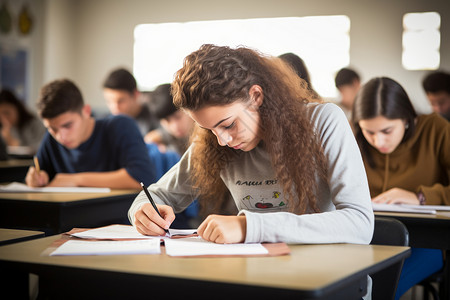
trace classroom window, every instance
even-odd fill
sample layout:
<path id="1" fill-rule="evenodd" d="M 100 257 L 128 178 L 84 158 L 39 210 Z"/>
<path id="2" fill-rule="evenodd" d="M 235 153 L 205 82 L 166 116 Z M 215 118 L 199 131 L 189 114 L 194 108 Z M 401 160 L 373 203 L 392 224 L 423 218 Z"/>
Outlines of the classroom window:
<path id="1" fill-rule="evenodd" d="M 150 91 L 160 84 L 171 82 L 176 71 L 181 68 L 184 57 L 206 43 L 235 47 L 239 45 L 244 45 L 258 50 L 264 53 L 277 56 L 287 52 L 295 53 L 303 59 L 309 71 L 313 88 L 323 97 L 336 97 L 337 93 L 334 83 L 335 73 L 341 68 L 349 65 L 350 33 L 350 19 L 346 16 L 339 15 L 335 16 L 324 16 L 227 20 L 205 21 L 178 23 L 141 24 L 134 29 L 134 74 L 141 90 Z"/>
<path id="2" fill-rule="evenodd" d="M 435 12 L 425 12 L 423 13 L 409 13 L 404 15 L 403 20 L 403 40 L 402 38 L 403 47 L 402 62 L 405 69 L 410 70 L 431 70 L 438 69 L 440 64 L 440 24 L 441 20 L 439 14 Z"/>

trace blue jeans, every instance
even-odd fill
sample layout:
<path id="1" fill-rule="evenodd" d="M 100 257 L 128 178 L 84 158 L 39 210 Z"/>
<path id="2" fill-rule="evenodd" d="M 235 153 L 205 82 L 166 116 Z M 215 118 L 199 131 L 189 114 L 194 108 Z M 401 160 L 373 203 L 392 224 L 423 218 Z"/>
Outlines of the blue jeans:
<path id="1" fill-rule="evenodd" d="M 418 283 L 425 279 L 431 275 L 442 269 L 443 265 L 443 260 L 442 251 L 438 249 L 418 248 L 411 248 L 411 256 L 406 259 L 403 266 L 398 285 L 396 292 L 395 299 L 397 300 L 407 291 L 412 287 Z"/>

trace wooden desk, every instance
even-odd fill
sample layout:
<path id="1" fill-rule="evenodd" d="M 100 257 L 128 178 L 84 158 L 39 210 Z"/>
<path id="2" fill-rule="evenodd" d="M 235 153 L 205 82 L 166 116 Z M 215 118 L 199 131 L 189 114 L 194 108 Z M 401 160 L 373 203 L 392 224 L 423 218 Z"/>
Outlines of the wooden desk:
<path id="1" fill-rule="evenodd" d="M 425 248 L 430 248 L 441 249 L 445 252 L 444 271 L 444 280 L 439 289 L 442 299 L 450 299 L 450 264 L 449 260 L 450 256 L 450 212 L 438 211 L 436 215 L 430 214 L 423 214 L 383 212 L 375 212 L 376 216 L 391 217 L 397 219 L 405 224 L 409 232 L 410 247 Z"/>
<path id="2" fill-rule="evenodd" d="M 38 274 L 41 285 L 39 289 L 51 298 L 68 298 L 81 299 L 89 298 L 105 299 L 130 299 L 160 296 L 166 299 L 233 299 L 230 297 L 242 297 L 284 299 L 359 299 L 366 293 L 367 275 L 378 271 L 406 258 L 410 251 L 408 247 L 344 244 L 318 245 L 290 245 L 291 255 L 274 257 L 190 258 L 177 258 L 164 255 L 65 256 L 51 257 L 43 254 L 53 241 L 60 239 L 59 235 L 36 240 L 0 247 L 0 270 L 19 270 L 23 272 Z"/>
<path id="3" fill-rule="evenodd" d="M 33 239 L 43 237 L 45 236 L 44 232 L 36 231 L 22 230 L 10 229 L 0 228 L 0 246 L 24 241 Z"/>
<path id="4" fill-rule="evenodd" d="M 12 159 L 4 161 L 0 161 L 0 182 L 14 182 L 12 181 L 24 182 L 29 166 L 33 165 L 33 161 L 29 159 Z"/>
<path id="5" fill-rule="evenodd" d="M 77 194 L 69 193 L 0 193 L 0 227 L 36 230 L 44 231 L 47 235 L 59 233 L 70 230 L 75 227 L 96 227 L 118 223 L 127 224 L 127 212 L 139 190 L 113 190 L 109 193 L 81 193 Z"/>

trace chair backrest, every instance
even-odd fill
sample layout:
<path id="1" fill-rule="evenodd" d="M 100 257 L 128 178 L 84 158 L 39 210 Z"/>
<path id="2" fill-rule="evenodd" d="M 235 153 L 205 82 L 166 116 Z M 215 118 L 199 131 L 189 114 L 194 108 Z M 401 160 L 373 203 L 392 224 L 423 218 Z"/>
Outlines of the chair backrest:
<path id="1" fill-rule="evenodd" d="M 409 246 L 409 234 L 405 225 L 397 219 L 392 218 L 375 216 L 375 223 L 374 232 L 371 244 L 376 245 L 405 246 Z M 372 300 L 385 299 L 394 299 L 397 286 L 403 264 L 403 260 L 399 263 L 395 264 L 390 267 L 370 275 L 373 281 L 372 296 Z"/>
<path id="2" fill-rule="evenodd" d="M 375 222 L 374 233 L 370 244 L 379 245 L 404 246 L 409 246 L 409 234 L 407 229 L 405 225 L 400 221 L 396 219 L 392 218 L 375 216 Z"/>

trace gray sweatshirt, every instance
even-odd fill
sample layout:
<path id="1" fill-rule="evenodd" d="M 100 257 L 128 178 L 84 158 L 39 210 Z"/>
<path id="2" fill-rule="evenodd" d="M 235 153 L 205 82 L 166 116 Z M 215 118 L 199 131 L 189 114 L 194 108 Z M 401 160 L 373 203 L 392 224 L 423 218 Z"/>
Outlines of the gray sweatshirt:
<path id="1" fill-rule="evenodd" d="M 348 121 L 340 108 L 333 104 L 309 104 L 308 109 L 317 133 L 320 137 L 328 163 L 328 182 L 319 181 L 317 203 L 321 213 L 308 212 L 300 215 L 288 211 L 288 204 L 284 199 L 284 194 L 275 176 L 268 154 L 261 145 L 250 151 L 239 153 L 221 173 L 221 177 L 228 189 L 241 215 L 246 215 L 246 243 L 259 242 L 283 242 L 295 244 L 309 243 L 313 244 L 324 243 L 351 243 L 368 244 L 372 238 L 374 218 L 366 175 L 360 153 Z M 163 176 L 159 181 L 148 188 L 156 203 L 170 205 L 176 213 L 186 208 L 196 197 L 192 189 L 189 175 L 192 145 L 178 163 Z M 128 212 L 130 222 L 134 225 L 134 215 L 141 205 L 149 202 L 142 191 L 134 201 Z"/>

